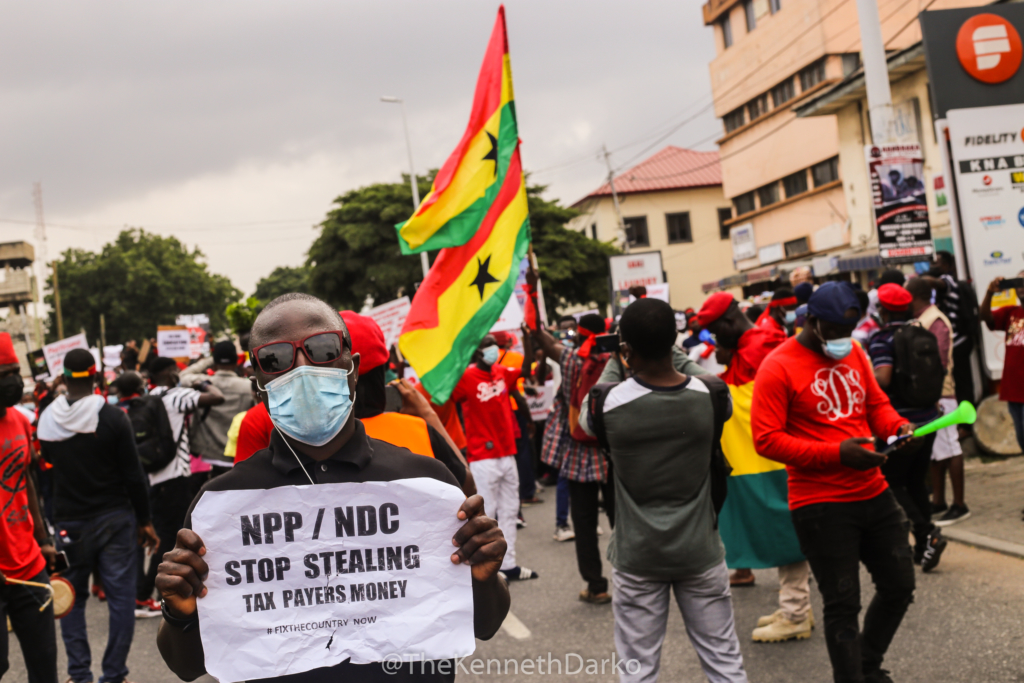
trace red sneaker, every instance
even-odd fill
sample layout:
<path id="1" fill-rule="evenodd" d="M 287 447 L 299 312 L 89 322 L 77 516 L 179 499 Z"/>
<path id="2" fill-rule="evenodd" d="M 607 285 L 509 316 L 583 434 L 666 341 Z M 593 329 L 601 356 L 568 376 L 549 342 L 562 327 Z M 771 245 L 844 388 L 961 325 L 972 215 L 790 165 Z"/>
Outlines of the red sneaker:
<path id="1" fill-rule="evenodd" d="M 101 601 L 106 601 L 106 596 L 105 592 L 101 586 L 93 584 L 91 588 L 91 592 L 93 596 L 97 597 Z"/>
<path id="2" fill-rule="evenodd" d="M 147 618 L 161 616 L 161 605 L 151 598 L 145 601 L 136 600 L 135 618 Z"/>

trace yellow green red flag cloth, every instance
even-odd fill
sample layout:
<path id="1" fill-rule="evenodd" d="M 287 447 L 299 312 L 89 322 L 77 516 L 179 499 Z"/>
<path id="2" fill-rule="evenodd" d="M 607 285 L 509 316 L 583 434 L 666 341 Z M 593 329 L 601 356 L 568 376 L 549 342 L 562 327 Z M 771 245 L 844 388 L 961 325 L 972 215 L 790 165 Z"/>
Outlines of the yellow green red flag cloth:
<path id="1" fill-rule="evenodd" d="M 504 7 L 500 6 L 477 83 L 469 124 L 460 142 L 435 177 L 431 190 L 410 219 L 396 226 L 402 254 L 409 254 L 463 245 L 473 237 L 503 187 L 519 142 L 506 30 Z"/>
<path id="2" fill-rule="evenodd" d="M 757 454 L 752 437 L 750 414 L 756 372 L 764 358 L 787 339 L 785 335 L 771 329 L 756 327 L 744 332 L 725 372 L 720 375 L 729 388 L 733 403 L 733 416 L 724 425 L 721 441 L 722 449 L 732 468 L 726 500 L 719 517 L 719 531 L 726 549 L 726 562 L 730 568 L 772 568 L 804 560 L 793 526 L 788 503 L 787 473 L 783 464 L 766 459 Z"/>
<path id="3" fill-rule="evenodd" d="M 479 343 L 498 319 L 513 292 L 521 263 L 527 252 L 531 236 L 524 179 L 518 150 L 514 150 L 504 183 L 477 230 L 464 245 L 441 250 L 423 283 L 415 294 L 399 340 L 399 348 L 416 372 L 435 403 L 444 403 L 461 377 Z"/>

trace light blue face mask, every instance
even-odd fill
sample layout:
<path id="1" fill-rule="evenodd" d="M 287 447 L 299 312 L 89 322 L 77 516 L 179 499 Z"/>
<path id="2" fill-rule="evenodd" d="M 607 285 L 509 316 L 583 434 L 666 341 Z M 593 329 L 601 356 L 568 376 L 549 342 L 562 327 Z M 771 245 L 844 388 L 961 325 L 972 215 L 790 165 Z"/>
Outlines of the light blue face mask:
<path id="1" fill-rule="evenodd" d="M 267 392 L 269 414 L 275 426 L 283 433 L 301 442 L 315 447 L 324 445 L 336 436 L 346 424 L 352 412 L 353 402 L 347 379 L 350 370 L 306 365 L 297 368 L 267 383 L 263 390 Z"/>
<path id="2" fill-rule="evenodd" d="M 785 324 L 791 325 L 795 323 L 796 319 L 796 314 L 795 310 L 793 311 L 789 311 L 785 312 Z"/>
<path id="3" fill-rule="evenodd" d="M 496 344 L 482 350 L 481 354 L 483 363 L 490 366 L 495 364 L 499 358 L 499 350 Z"/>
<path id="4" fill-rule="evenodd" d="M 115 406 L 118 404 L 119 400 L 117 395 L 107 395 L 107 403 L 110 405 Z"/>
<path id="5" fill-rule="evenodd" d="M 819 339 L 822 339 L 822 349 L 824 354 L 829 357 L 836 360 L 841 360 L 848 356 L 852 351 L 853 347 L 853 342 L 852 337 L 841 338 L 834 340 L 824 340 L 819 327 L 818 332 Z"/>

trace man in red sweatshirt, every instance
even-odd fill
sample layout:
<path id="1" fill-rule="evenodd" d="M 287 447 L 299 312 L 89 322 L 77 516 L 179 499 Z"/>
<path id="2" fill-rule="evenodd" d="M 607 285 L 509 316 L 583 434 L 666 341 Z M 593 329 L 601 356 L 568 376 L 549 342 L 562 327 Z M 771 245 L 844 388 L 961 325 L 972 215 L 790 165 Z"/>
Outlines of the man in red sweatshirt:
<path id="1" fill-rule="evenodd" d="M 786 464 L 791 515 L 802 550 L 808 560 L 824 600 L 825 636 L 836 683 L 892 683 L 882 666 L 883 657 L 913 597 L 915 582 L 908 522 L 879 468 L 887 456 L 869 450 L 873 434 L 882 439 L 910 432 L 910 424 L 895 411 L 875 380 L 871 363 L 862 349 L 852 343 L 851 334 L 862 314 L 855 292 L 844 283 L 828 282 L 810 297 L 806 324 L 800 334 L 787 340 L 763 361 L 755 381 L 751 419 L 754 442 L 759 455 Z M 859 562 L 863 562 L 875 581 L 876 593 L 865 615 L 863 632 L 859 628 L 860 597 Z"/>

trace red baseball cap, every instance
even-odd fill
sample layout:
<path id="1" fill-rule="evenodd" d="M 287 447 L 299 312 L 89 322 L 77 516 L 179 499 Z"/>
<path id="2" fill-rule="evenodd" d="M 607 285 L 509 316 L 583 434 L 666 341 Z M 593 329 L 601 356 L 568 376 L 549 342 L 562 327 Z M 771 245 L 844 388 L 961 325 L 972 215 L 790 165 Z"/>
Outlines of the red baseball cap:
<path id="1" fill-rule="evenodd" d="M 706 327 L 724 314 L 735 300 L 732 294 L 725 292 L 718 292 L 709 296 L 697 314 L 697 321 L 702 327 Z"/>
<path id="2" fill-rule="evenodd" d="M 913 297 L 909 291 L 899 284 L 889 283 L 882 286 L 878 289 L 878 297 L 880 305 L 889 311 L 898 312 L 907 311 Z"/>
<path id="3" fill-rule="evenodd" d="M 352 353 L 360 353 L 360 362 L 359 375 L 361 376 L 389 361 L 389 349 L 386 347 L 382 331 L 377 322 L 372 318 L 358 314 L 352 311 L 340 311 L 339 313 L 344 321 L 348 330 L 352 346 Z"/>
<path id="4" fill-rule="evenodd" d="M 0 365 L 18 364 L 19 362 L 16 354 L 11 336 L 8 332 L 0 333 Z"/>

